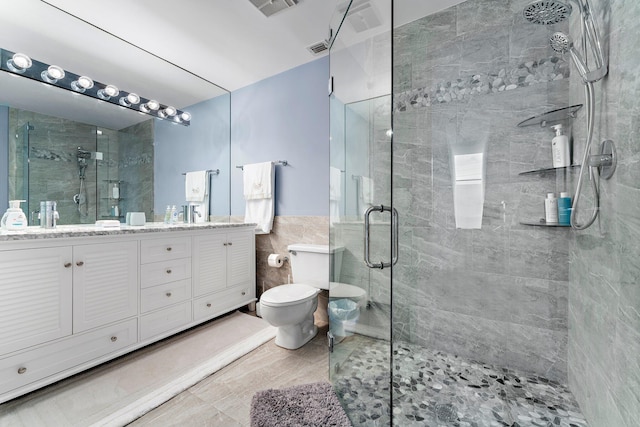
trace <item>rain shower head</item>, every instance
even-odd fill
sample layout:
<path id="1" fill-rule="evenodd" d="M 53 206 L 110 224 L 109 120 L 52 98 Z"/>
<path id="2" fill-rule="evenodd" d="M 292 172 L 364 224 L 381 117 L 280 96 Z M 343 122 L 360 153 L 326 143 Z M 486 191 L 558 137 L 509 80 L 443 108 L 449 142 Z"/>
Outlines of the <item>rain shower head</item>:
<path id="1" fill-rule="evenodd" d="M 523 15 L 526 20 L 532 23 L 542 25 L 552 25 L 563 21 L 567 19 L 571 13 L 572 9 L 570 4 L 557 0 L 537 0 L 531 2 L 524 8 Z"/>

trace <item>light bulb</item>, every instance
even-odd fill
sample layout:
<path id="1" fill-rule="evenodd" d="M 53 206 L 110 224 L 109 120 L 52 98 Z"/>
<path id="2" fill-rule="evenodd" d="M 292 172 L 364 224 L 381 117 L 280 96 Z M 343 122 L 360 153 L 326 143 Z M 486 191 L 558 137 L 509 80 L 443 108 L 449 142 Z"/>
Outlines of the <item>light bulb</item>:
<path id="1" fill-rule="evenodd" d="M 23 73 L 24 71 L 32 66 L 32 61 L 27 55 L 20 53 L 15 53 L 12 58 L 7 61 L 7 66 L 11 71 L 19 73 Z"/>
<path id="2" fill-rule="evenodd" d="M 60 79 L 64 78 L 65 74 L 64 70 L 60 67 L 55 65 L 50 65 L 47 69 L 41 73 L 41 78 L 45 81 L 52 84 L 56 83 Z"/>
<path id="3" fill-rule="evenodd" d="M 97 94 L 101 99 L 108 100 L 112 97 L 114 97 L 118 95 L 119 94 L 119 90 L 116 86 L 112 85 L 108 85 L 104 88 L 99 90 Z"/>
<path id="4" fill-rule="evenodd" d="M 162 118 L 166 118 L 175 116 L 177 112 L 177 110 L 172 106 L 168 106 L 158 113 Z"/>
<path id="5" fill-rule="evenodd" d="M 145 103 L 146 104 L 141 104 L 140 107 L 141 111 L 148 113 L 151 111 L 155 111 L 159 109 L 160 105 L 156 100 L 150 100 Z"/>
<path id="6" fill-rule="evenodd" d="M 180 119 L 183 121 L 190 121 L 191 119 L 191 114 L 187 112 L 182 112 L 180 116 Z"/>
<path id="7" fill-rule="evenodd" d="M 84 91 L 91 88 L 95 85 L 92 79 L 86 76 L 81 76 L 76 80 L 74 80 L 71 84 L 72 89 L 76 91 L 81 93 L 86 92 Z"/>
<path id="8" fill-rule="evenodd" d="M 129 107 L 133 105 L 137 104 L 140 102 L 140 98 L 137 94 L 133 93 L 129 93 L 126 97 L 122 97 L 119 99 L 119 103 L 124 106 Z"/>

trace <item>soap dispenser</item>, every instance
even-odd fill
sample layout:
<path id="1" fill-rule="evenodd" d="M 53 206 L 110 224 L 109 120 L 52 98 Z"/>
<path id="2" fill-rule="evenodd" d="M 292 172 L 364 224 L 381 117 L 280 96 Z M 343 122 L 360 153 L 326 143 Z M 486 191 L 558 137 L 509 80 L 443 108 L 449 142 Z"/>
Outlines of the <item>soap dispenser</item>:
<path id="1" fill-rule="evenodd" d="M 566 167 L 570 166 L 570 153 L 569 140 L 568 136 L 564 134 L 564 128 L 562 124 L 558 124 L 550 127 L 555 131 L 556 136 L 552 140 L 552 164 L 554 168 Z"/>
<path id="2" fill-rule="evenodd" d="M 9 208 L 5 213 L 0 221 L 1 228 L 7 230 L 19 230 L 27 228 L 28 223 L 27 219 L 24 213 L 20 207 L 20 203 L 26 200 L 9 200 Z"/>

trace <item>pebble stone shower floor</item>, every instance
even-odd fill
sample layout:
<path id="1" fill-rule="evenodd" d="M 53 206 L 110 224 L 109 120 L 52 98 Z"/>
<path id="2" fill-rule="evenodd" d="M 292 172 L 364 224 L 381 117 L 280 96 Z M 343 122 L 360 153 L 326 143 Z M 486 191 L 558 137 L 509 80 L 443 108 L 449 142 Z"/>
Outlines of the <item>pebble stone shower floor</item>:
<path id="1" fill-rule="evenodd" d="M 403 343 L 394 344 L 393 401 L 393 426 L 465 427 L 589 427 L 567 386 L 540 377 L 522 374 L 515 371 L 463 359 L 459 357 Z M 345 356 L 343 362 L 334 367 L 332 374 L 335 389 L 354 426 L 389 426 L 390 421 L 389 394 L 389 342 L 353 335 L 340 344 L 340 350 Z"/>

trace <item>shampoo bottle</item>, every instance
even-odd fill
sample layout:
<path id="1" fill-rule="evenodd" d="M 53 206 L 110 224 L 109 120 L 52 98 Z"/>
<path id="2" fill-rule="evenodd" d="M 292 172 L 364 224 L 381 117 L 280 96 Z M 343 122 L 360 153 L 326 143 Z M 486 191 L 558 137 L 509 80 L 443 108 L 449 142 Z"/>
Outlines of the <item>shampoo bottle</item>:
<path id="1" fill-rule="evenodd" d="M 548 224 L 558 224 L 558 200 L 555 196 L 555 193 L 548 193 L 545 202 L 545 222 Z"/>
<path id="2" fill-rule="evenodd" d="M 570 166 L 570 158 L 569 141 L 568 136 L 564 134 L 564 128 L 562 124 L 558 124 L 550 127 L 555 131 L 556 136 L 552 140 L 552 164 L 554 168 L 557 168 Z"/>
<path id="3" fill-rule="evenodd" d="M 572 202 L 568 192 L 561 192 L 558 201 L 558 223 L 561 225 L 568 226 L 570 225 L 571 209 Z"/>

